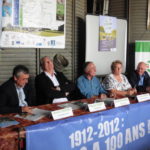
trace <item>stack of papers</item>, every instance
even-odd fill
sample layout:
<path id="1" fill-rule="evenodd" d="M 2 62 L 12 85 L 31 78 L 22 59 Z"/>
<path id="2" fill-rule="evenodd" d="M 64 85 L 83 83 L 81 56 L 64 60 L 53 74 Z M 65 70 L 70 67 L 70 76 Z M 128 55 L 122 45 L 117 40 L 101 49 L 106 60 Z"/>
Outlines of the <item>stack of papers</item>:
<path id="1" fill-rule="evenodd" d="M 87 103 L 82 102 L 78 101 L 74 102 L 68 103 L 57 105 L 60 107 L 64 108 L 71 107 L 73 111 L 74 110 L 80 109 L 87 108 Z"/>
<path id="2" fill-rule="evenodd" d="M 106 106 L 113 106 L 114 102 L 115 99 L 113 98 L 106 98 L 104 99 L 96 99 L 95 102 L 104 102 Z"/>

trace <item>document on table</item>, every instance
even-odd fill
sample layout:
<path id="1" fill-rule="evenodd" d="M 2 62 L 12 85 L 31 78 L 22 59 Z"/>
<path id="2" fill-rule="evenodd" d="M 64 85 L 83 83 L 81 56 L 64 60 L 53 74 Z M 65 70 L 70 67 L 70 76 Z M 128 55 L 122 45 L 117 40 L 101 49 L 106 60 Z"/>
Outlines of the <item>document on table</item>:
<path id="1" fill-rule="evenodd" d="M 33 109 L 32 110 L 32 114 L 20 115 L 19 114 L 15 115 L 15 117 L 24 119 L 32 121 L 36 121 L 44 117 L 51 115 L 51 111 L 41 109 L 35 108 Z"/>
<path id="2" fill-rule="evenodd" d="M 81 109 L 85 107 L 86 105 L 87 107 L 87 103 L 81 102 L 79 101 L 75 101 L 77 102 L 66 103 L 58 105 L 60 107 L 64 108 L 71 107 L 73 111 L 74 110 Z"/>

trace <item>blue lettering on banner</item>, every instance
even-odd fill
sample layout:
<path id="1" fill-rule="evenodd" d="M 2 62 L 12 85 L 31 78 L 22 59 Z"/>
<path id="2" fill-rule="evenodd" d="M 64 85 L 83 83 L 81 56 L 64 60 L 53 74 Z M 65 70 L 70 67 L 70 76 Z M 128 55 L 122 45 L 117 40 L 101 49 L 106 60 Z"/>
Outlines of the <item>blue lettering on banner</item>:
<path id="1" fill-rule="evenodd" d="M 150 149 L 150 102 L 144 102 L 142 103 L 132 104 L 127 106 L 113 109 L 101 112 L 94 113 L 61 120 L 45 123 L 43 123 L 26 127 L 26 146 L 27 150 L 146 150 Z"/>

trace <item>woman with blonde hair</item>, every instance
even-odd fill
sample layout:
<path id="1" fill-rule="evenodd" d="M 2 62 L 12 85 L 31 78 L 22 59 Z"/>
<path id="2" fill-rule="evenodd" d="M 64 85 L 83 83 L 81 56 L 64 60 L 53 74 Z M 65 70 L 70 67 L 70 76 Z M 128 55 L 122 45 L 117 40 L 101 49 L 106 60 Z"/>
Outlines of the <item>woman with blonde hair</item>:
<path id="1" fill-rule="evenodd" d="M 136 89 L 132 88 L 128 80 L 125 75 L 122 74 L 122 68 L 123 66 L 121 61 L 119 60 L 117 60 L 113 62 L 112 61 L 111 68 L 112 73 L 106 76 L 104 80 L 103 79 L 103 84 L 104 88 L 112 94 L 122 96 L 130 96 L 135 94 L 136 93 Z"/>

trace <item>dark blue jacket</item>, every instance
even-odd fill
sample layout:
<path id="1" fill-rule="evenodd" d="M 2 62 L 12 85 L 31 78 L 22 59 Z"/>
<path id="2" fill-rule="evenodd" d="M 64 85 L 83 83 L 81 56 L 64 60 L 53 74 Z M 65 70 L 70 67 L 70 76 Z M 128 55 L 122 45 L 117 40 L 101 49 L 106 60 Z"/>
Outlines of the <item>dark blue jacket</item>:
<path id="1" fill-rule="evenodd" d="M 146 91 L 146 87 L 150 86 L 150 78 L 149 74 L 145 71 L 144 73 L 144 77 L 143 86 L 138 86 L 138 85 L 140 78 L 140 77 L 136 70 L 130 75 L 129 80 L 130 83 L 133 88 L 136 87 L 137 91 L 140 92 L 145 92 Z"/>
<path id="2" fill-rule="evenodd" d="M 0 86 L 0 114 L 9 113 L 21 113 L 21 107 L 19 105 L 19 100 L 17 92 L 13 78 L 10 78 L 9 80 L 4 83 Z M 28 85 L 27 83 L 23 89 L 26 97 L 25 101 L 28 103 L 29 107 L 30 106 L 32 102 L 33 98 L 31 85 L 28 82 Z"/>

